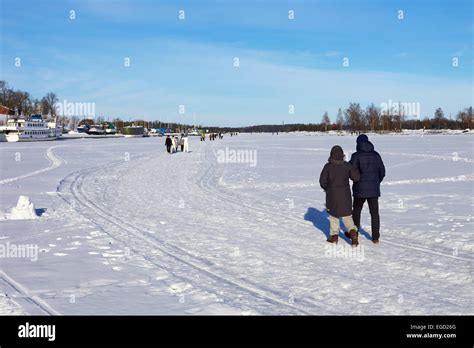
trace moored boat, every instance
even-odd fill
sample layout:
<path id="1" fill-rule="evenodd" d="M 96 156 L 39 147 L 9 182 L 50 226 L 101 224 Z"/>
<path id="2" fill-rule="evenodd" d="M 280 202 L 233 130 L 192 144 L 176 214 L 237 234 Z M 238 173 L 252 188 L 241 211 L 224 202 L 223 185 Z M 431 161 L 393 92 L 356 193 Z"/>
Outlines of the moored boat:
<path id="1" fill-rule="evenodd" d="M 0 131 L 1 135 L 0 140 L 9 142 L 38 141 L 56 140 L 62 136 L 62 128 L 58 126 L 55 120 L 44 120 L 42 116 L 38 114 L 36 115 L 30 115 L 29 117 L 19 116 L 10 116 L 7 120 L 6 125 L 0 127 Z"/>
<path id="2" fill-rule="evenodd" d="M 92 135 L 105 135 L 106 133 L 106 132 L 102 125 L 91 125 L 88 130 L 87 133 L 87 134 Z"/>
<path id="3" fill-rule="evenodd" d="M 123 128 L 122 133 L 125 137 L 143 137 L 145 133 L 145 131 L 143 126 L 127 126 Z"/>

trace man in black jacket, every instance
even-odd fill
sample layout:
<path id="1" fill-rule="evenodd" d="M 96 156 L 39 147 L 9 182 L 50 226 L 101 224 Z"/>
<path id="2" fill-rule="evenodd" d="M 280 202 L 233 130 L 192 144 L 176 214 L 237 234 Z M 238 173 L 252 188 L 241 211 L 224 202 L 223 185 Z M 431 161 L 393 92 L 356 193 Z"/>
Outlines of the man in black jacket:
<path id="1" fill-rule="evenodd" d="M 355 182 L 359 180 L 359 171 L 344 160 L 344 154 L 341 146 L 334 146 L 331 150 L 329 158 L 320 175 L 320 186 L 326 191 L 326 208 L 329 215 L 330 229 L 330 236 L 327 241 L 331 243 L 337 243 L 340 227 L 339 218 L 342 218 L 344 224 L 348 231 L 347 233 L 352 242 L 353 247 L 358 245 L 358 232 L 351 216 L 352 212 L 352 200 L 350 188 L 349 179 Z"/>
<path id="2" fill-rule="evenodd" d="M 172 140 L 169 135 L 168 135 L 165 141 L 165 145 L 167 149 L 167 152 L 170 153 L 171 153 Z"/>
<path id="3" fill-rule="evenodd" d="M 353 183 L 353 211 L 352 215 L 357 228 L 360 229 L 360 219 L 362 208 L 367 199 L 371 216 L 372 241 L 378 244 L 380 235 L 380 222 L 378 200 L 380 196 L 380 184 L 385 176 L 385 168 L 380 155 L 374 150 L 374 146 L 368 139 L 367 135 L 362 134 L 357 137 L 357 151 L 352 156 L 350 162 L 354 168 L 360 172 L 360 180 Z"/>

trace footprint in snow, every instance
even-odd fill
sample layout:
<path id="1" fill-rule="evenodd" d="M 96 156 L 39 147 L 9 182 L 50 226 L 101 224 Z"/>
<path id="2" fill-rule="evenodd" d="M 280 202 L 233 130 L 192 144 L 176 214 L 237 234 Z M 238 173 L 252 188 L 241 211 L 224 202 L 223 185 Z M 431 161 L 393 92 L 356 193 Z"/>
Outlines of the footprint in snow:
<path id="1" fill-rule="evenodd" d="M 357 301 L 362 304 L 366 304 L 370 302 L 368 299 L 362 298 Z"/>
<path id="2" fill-rule="evenodd" d="M 174 294 L 176 293 L 180 293 L 187 290 L 192 289 L 192 285 L 190 284 L 180 283 L 176 283 L 178 284 L 174 284 L 169 287 L 169 291 Z"/>
<path id="3" fill-rule="evenodd" d="M 46 293 L 42 293 L 41 296 L 48 299 L 54 298 L 58 295 L 57 294 L 56 292 L 44 292 Z"/>
<path id="4" fill-rule="evenodd" d="M 60 256 L 60 257 L 68 255 L 69 254 L 63 253 L 55 253 L 52 255 L 56 256 Z"/>

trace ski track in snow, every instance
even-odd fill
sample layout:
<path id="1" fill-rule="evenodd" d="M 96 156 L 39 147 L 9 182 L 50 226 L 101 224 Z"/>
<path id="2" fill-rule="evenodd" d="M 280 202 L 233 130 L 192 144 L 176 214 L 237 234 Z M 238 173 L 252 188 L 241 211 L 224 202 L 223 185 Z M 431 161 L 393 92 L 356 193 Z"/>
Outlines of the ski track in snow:
<path id="1" fill-rule="evenodd" d="M 77 204 L 84 206 L 87 210 L 86 216 L 93 221 L 105 232 L 115 239 L 131 247 L 133 252 L 141 255 L 148 261 L 158 267 L 164 269 L 193 284 L 198 281 L 200 287 L 207 287 L 206 291 L 219 293 L 219 296 L 226 298 L 226 303 L 233 303 L 243 292 L 253 297 L 254 302 L 251 307 L 255 310 L 259 306 L 263 306 L 266 313 L 275 305 L 279 305 L 277 313 L 286 313 L 281 307 L 286 307 L 290 310 L 286 314 L 309 314 L 306 310 L 290 304 L 286 300 L 279 298 L 280 294 L 272 294 L 270 289 L 259 288 L 240 280 L 232 279 L 228 275 L 218 274 L 203 260 L 171 244 L 149 235 L 137 227 L 123 221 L 119 217 L 111 215 L 87 198 L 82 188 L 83 176 L 93 174 L 95 170 L 88 170 L 79 174 L 75 174 L 68 190 L 75 201 L 68 200 L 62 191 L 63 187 L 59 189 L 61 197 L 77 208 Z M 171 259 L 171 265 L 165 265 L 162 258 L 158 261 L 154 261 L 152 255 L 157 249 Z M 110 229 L 104 228 L 104 221 L 107 228 L 112 224 L 126 234 L 111 233 Z M 213 281 L 217 281 L 219 285 L 216 289 L 211 283 L 203 284 L 203 274 Z M 227 291 L 234 293 L 226 296 L 218 292 L 227 286 L 234 288 Z M 194 280 L 188 276 L 193 271 L 198 271 L 201 276 Z M 131 243 L 130 236 L 138 238 Z M 182 270 L 183 267 L 189 267 L 193 270 Z M 145 244 L 137 244 L 138 240 L 142 240 Z M 97 217 L 101 218 L 102 222 L 97 221 Z M 314 302 L 310 306 L 318 306 Z M 267 303 L 261 304 L 262 300 Z M 246 302 L 245 306 L 250 306 Z"/>
<path id="2" fill-rule="evenodd" d="M 0 270 L 0 283 L 3 283 L 9 287 L 14 291 L 14 295 L 10 296 L 15 302 L 19 306 L 23 301 L 22 308 L 28 310 L 28 314 L 33 315 L 59 315 L 59 313 L 51 307 L 49 305 L 47 302 L 37 296 L 31 295 L 30 291 L 21 284 L 16 281 L 11 277 L 4 272 Z"/>
<path id="3" fill-rule="evenodd" d="M 2 185 L 20 180 L 31 177 L 36 175 L 41 174 L 54 169 L 60 166 L 66 162 L 59 156 L 54 154 L 52 150 L 60 147 L 64 147 L 66 145 L 58 145 L 56 146 L 52 146 L 47 149 L 45 156 L 50 162 L 49 166 L 29 173 L 14 177 L 0 180 L 0 185 Z"/>

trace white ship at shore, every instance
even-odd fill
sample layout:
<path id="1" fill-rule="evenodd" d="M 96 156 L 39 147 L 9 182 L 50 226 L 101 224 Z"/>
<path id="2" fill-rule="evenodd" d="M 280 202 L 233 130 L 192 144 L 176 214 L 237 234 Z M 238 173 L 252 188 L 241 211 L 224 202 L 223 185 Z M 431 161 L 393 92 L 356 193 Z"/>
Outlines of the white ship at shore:
<path id="1" fill-rule="evenodd" d="M 6 125 L 0 126 L 0 141 L 7 142 L 41 141 L 56 140 L 62 136 L 62 130 L 60 126 L 58 126 L 55 120 L 44 120 L 42 115 L 32 115 L 28 117 L 22 116 L 9 116 L 6 121 Z"/>

